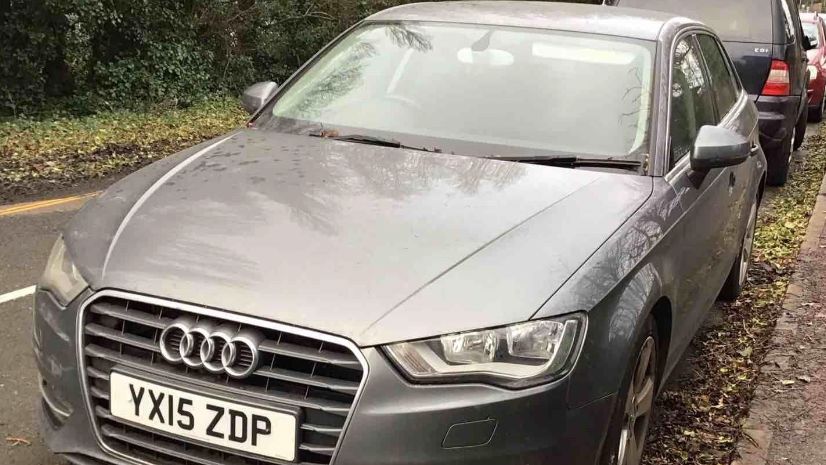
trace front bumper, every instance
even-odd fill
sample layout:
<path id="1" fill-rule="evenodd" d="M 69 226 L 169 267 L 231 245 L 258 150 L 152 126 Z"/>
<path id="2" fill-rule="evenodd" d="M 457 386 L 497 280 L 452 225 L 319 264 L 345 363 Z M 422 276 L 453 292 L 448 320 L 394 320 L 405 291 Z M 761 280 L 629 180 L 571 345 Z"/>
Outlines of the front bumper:
<path id="1" fill-rule="evenodd" d="M 483 385 L 457 385 L 417 386 L 406 381 L 376 348 L 367 348 L 362 350 L 370 368 L 368 377 L 334 461 L 335 465 L 444 464 L 493 465 L 551 463 L 558 465 L 579 465 L 596 463 L 613 409 L 615 396 L 610 395 L 574 409 L 568 407 L 568 379 L 528 390 L 514 391 Z M 76 327 L 79 303 L 89 297 L 88 291 L 65 310 L 61 310 L 48 293 L 38 291 L 35 301 L 34 337 L 35 353 L 49 402 L 43 402 L 43 427 L 48 448 L 73 462 L 85 465 L 96 463 L 129 464 L 104 451 L 98 442 L 81 391 L 81 375 L 78 371 Z"/>

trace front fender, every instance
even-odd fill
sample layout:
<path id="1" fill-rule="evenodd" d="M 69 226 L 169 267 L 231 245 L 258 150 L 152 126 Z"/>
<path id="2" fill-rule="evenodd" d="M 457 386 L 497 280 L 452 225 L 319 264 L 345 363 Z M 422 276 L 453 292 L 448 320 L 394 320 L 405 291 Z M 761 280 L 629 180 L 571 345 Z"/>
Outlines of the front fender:
<path id="1" fill-rule="evenodd" d="M 589 328 L 578 363 L 571 375 L 568 401 L 570 408 L 577 408 L 595 400 L 617 392 L 619 390 L 631 358 L 634 345 L 639 333 L 643 330 L 647 317 L 664 293 L 660 274 L 654 265 L 647 264 L 635 272 L 632 276 L 589 312 Z"/>
<path id="2" fill-rule="evenodd" d="M 655 182 L 654 191 L 649 200 L 636 212 L 589 259 L 542 307 L 533 318 L 540 318 L 579 311 L 588 311 L 589 322 L 588 330 L 581 355 L 571 375 L 569 406 L 575 408 L 618 391 L 636 338 L 655 304 L 662 298 L 670 298 L 676 273 L 674 248 L 679 246 L 674 228 L 682 213 L 682 207 L 673 189 L 665 182 Z"/>

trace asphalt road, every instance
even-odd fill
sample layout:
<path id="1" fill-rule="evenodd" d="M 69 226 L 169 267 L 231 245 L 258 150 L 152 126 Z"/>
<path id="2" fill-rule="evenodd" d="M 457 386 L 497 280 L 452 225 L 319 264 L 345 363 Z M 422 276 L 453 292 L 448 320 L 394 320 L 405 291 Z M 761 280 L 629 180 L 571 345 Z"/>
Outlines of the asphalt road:
<path id="1" fill-rule="evenodd" d="M 0 463 L 8 465 L 47 465 L 63 463 L 48 452 L 39 437 L 36 416 L 38 401 L 37 377 L 31 349 L 32 319 L 32 296 L 23 298 L 0 305 L 0 437 L 4 442 L 0 447 Z M 36 282 L 44 266 L 48 253 L 61 225 L 71 217 L 71 212 L 52 212 L 43 214 L 0 217 L 0 294 L 26 287 Z M 18 438 L 30 442 L 13 445 L 11 438 Z"/>
<path id="2" fill-rule="evenodd" d="M 40 437 L 37 416 L 39 401 L 37 374 L 31 349 L 32 319 L 32 296 L 28 296 L 0 304 L 0 442 L 0 465 L 62 465 L 66 463 L 52 455 L 45 447 Z M 15 214 L 2 213 L 8 207 L 0 205 L 0 303 L 9 292 L 26 288 L 35 284 L 44 268 L 50 249 L 61 228 L 84 203 L 85 198 L 45 207 L 27 206 Z M 74 197 L 79 191 L 92 192 L 105 188 L 114 179 L 85 184 L 75 189 L 50 194 L 49 198 Z"/>
<path id="3" fill-rule="evenodd" d="M 63 461 L 50 454 L 40 438 L 37 417 L 39 398 L 36 369 L 31 351 L 32 297 L 28 296 L 0 304 L 0 442 L 0 465 L 66 465 Z M 50 249 L 60 229 L 82 205 L 84 200 L 80 199 L 64 203 L 8 214 L 3 213 L 4 206 L 0 205 L 0 303 L 9 292 L 26 288 L 36 283 L 43 269 Z M 79 189 L 85 192 L 98 191 L 114 180 L 109 180 L 88 184 Z M 79 188 L 69 191 L 51 194 L 49 198 L 64 197 L 77 194 Z M 677 371 L 691 370 L 689 363 L 683 363 Z M 810 132 L 817 131 L 817 126 L 810 125 Z M 710 320 L 715 319 L 715 312 L 711 312 Z M 678 373 L 672 380 L 680 378 Z"/>

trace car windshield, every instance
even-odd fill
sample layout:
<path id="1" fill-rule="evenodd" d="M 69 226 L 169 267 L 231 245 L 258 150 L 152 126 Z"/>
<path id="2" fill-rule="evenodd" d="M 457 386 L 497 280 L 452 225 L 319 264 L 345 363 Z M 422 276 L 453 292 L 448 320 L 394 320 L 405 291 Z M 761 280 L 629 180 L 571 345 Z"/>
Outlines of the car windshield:
<path id="1" fill-rule="evenodd" d="M 808 38 L 812 47 L 816 47 L 819 46 L 819 38 L 818 33 L 817 24 L 813 22 L 802 22 L 802 27 L 804 33 Z"/>
<path id="2" fill-rule="evenodd" d="M 255 126 L 286 132 L 368 136 L 391 139 L 402 144 L 445 152 L 490 157 L 578 155 L 594 158 L 642 159 L 646 146 L 651 101 L 654 43 L 607 36 L 491 26 L 415 22 L 411 23 L 367 23 L 345 36 L 288 85 L 262 114 Z"/>

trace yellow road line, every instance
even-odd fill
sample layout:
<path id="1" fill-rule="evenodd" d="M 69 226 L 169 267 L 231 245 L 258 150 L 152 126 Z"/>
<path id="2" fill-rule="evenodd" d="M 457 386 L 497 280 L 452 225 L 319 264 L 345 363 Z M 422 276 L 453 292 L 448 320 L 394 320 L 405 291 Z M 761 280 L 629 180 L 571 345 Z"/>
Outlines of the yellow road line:
<path id="1" fill-rule="evenodd" d="M 62 198 L 40 201 L 14 205 L 4 208 L 0 208 L 0 217 L 5 216 L 38 210 L 44 208 L 53 207 L 65 204 L 90 198 L 99 194 L 99 192 L 87 193 L 89 194 L 78 195 Z"/>

